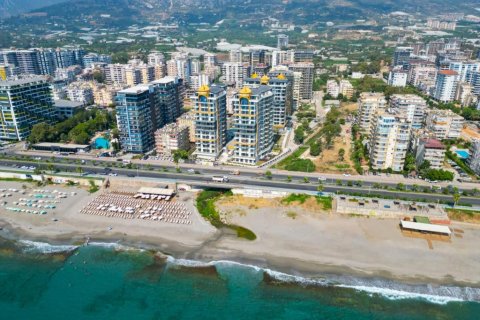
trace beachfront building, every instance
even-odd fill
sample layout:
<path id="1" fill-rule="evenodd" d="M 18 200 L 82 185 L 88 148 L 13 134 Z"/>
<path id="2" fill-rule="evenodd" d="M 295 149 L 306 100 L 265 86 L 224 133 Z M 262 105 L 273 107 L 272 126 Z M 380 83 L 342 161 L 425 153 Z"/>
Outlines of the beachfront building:
<path id="1" fill-rule="evenodd" d="M 376 118 L 378 112 L 385 110 L 387 105 L 387 102 L 383 93 L 373 93 L 365 92 L 360 95 L 358 103 L 359 109 L 358 108 L 357 122 L 359 126 L 361 131 L 365 133 L 370 133 L 372 125 Z"/>
<path id="2" fill-rule="evenodd" d="M 282 128 L 285 126 L 287 118 L 287 114 L 290 115 L 291 113 L 293 102 L 293 88 L 292 83 L 285 75 L 281 74 L 274 78 L 266 76 L 259 78 L 255 73 L 252 77 L 245 80 L 245 86 L 252 88 L 258 87 L 262 85 L 268 85 L 271 89 L 274 96 L 273 117 L 273 124 L 274 128 Z"/>
<path id="3" fill-rule="evenodd" d="M 166 125 L 155 132 L 155 148 L 157 153 L 166 156 L 172 156 L 175 151 L 180 150 L 184 150 L 188 151 L 190 149 L 189 134 L 189 128 L 184 126 L 180 126 L 175 123 L 171 123 Z"/>
<path id="4" fill-rule="evenodd" d="M 0 81 L 0 140 L 21 141 L 26 139 L 29 135 L 31 130 L 34 125 L 42 122 L 53 123 L 56 121 L 56 114 L 53 102 L 51 88 L 45 78 L 41 77 L 31 77 L 23 79 L 17 80 Z"/>
<path id="5" fill-rule="evenodd" d="M 442 169 L 445 156 L 446 148 L 440 140 L 434 139 L 420 139 L 416 152 L 416 162 L 417 166 L 419 166 L 426 161 L 429 161 L 430 165 L 430 168 L 435 169 Z"/>
<path id="6" fill-rule="evenodd" d="M 153 97 L 154 87 L 147 85 L 139 85 L 131 88 L 119 91 L 116 97 L 116 110 L 117 124 L 120 135 L 120 140 L 121 146 L 126 152 L 137 153 L 144 153 L 153 149 L 154 145 L 154 123 L 152 117 L 152 110 L 154 109 L 152 95 Z"/>
<path id="7" fill-rule="evenodd" d="M 390 107 L 399 111 L 405 113 L 408 119 L 412 125 L 412 129 L 418 129 L 422 128 L 425 120 L 427 108 L 427 104 L 425 100 L 421 97 L 417 95 L 409 94 L 398 94 L 390 96 Z"/>
<path id="8" fill-rule="evenodd" d="M 151 82 L 151 84 L 155 89 L 155 103 L 158 104 L 158 108 L 160 116 L 158 120 L 157 128 L 169 123 L 175 122 L 180 115 L 183 107 L 183 101 L 182 94 L 184 89 L 183 80 L 178 78 L 170 77 L 165 77 L 161 79 Z"/>
<path id="9" fill-rule="evenodd" d="M 235 131 L 235 136 L 234 141 L 235 145 L 232 162 L 244 165 L 256 165 L 259 161 L 267 156 L 271 152 L 274 143 L 273 138 L 273 119 L 274 95 L 270 87 L 265 85 L 253 88 L 245 87 L 235 94 L 232 100 L 233 106 L 233 123 Z"/>
<path id="10" fill-rule="evenodd" d="M 410 140 L 411 124 L 407 117 L 403 114 L 391 111 L 380 111 L 372 124 L 369 145 L 371 165 L 374 170 L 385 170 L 390 168 L 394 171 L 399 172 L 403 170 L 405 160 L 409 145 Z"/>
<path id="11" fill-rule="evenodd" d="M 227 119 L 226 92 L 223 87 L 215 85 L 211 87 L 204 85 L 198 91 L 196 95 L 191 96 L 193 107 L 193 111 L 195 119 L 195 141 L 196 147 L 195 154 L 197 158 L 203 161 L 207 161 L 212 162 L 217 160 L 226 144 L 227 136 Z"/>
<path id="12" fill-rule="evenodd" d="M 433 109 L 428 111 L 426 118 L 426 128 L 431 131 L 435 134 L 436 139 L 442 140 L 449 139 L 456 139 L 460 137 L 463 126 L 465 121 L 463 117 L 458 115 L 452 111 L 448 110 Z"/>

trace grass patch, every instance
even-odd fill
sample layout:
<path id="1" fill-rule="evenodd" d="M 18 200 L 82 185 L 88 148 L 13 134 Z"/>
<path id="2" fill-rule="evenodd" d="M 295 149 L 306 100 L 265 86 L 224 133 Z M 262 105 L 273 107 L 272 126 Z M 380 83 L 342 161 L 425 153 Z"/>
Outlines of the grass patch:
<path id="1" fill-rule="evenodd" d="M 297 215 L 297 213 L 292 211 L 288 211 L 290 212 L 287 212 L 286 216 L 287 214 L 287 218 L 288 217 L 294 220 L 296 219 Z"/>
<path id="2" fill-rule="evenodd" d="M 99 189 L 99 188 L 93 180 L 89 180 L 89 186 L 90 184 L 88 191 L 90 193 L 94 193 L 98 191 Z"/>
<path id="3" fill-rule="evenodd" d="M 35 181 L 31 179 L 27 179 L 11 178 L 0 178 L 0 181 L 11 182 L 20 182 L 31 183 Z"/>
<path id="4" fill-rule="evenodd" d="M 232 195 L 231 191 L 219 190 L 212 189 L 208 190 L 205 190 L 199 193 L 196 200 L 196 206 L 198 210 L 202 217 L 209 221 L 214 227 L 219 228 L 225 227 L 236 231 L 237 237 L 246 239 L 252 241 L 256 239 L 256 235 L 250 230 L 246 228 L 240 226 L 234 225 L 229 225 L 222 222 L 220 218 L 220 215 L 215 206 L 215 202 L 224 196 L 228 196 Z"/>
<path id="5" fill-rule="evenodd" d="M 480 212 L 478 211 L 474 211 L 458 209 L 446 209 L 449 218 L 452 220 L 464 222 L 475 223 L 480 223 Z"/>
<path id="6" fill-rule="evenodd" d="M 332 204 L 333 200 L 331 197 L 327 197 L 317 196 L 315 197 L 318 204 L 322 204 L 324 210 L 331 210 L 332 208 Z"/>
<path id="7" fill-rule="evenodd" d="M 246 228 L 240 226 L 234 225 L 228 225 L 227 227 L 231 229 L 236 231 L 237 235 L 237 237 L 246 239 L 251 241 L 256 240 L 257 237 L 256 236 L 252 231 Z"/>
<path id="8" fill-rule="evenodd" d="M 288 171 L 305 172 L 314 172 L 316 168 L 315 164 L 311 160 L 307 159 L 300 159 L 300 156 L 308 150 L 309 146 L 301 146 L 294 152 L 289 156 L 278 163 L 275 167 L 279 169 L 284 169 Z"/>
<path id="9" fill-rule="evenodd" d="M 282 203 L 285 204 L 290 204 L 294 202 L 299 202 L 300 204 L 304 204 L 306 200 L 310 199 L 311 197 L 310 195 L 304 194 L 291 194 L 281 200 Z"/>

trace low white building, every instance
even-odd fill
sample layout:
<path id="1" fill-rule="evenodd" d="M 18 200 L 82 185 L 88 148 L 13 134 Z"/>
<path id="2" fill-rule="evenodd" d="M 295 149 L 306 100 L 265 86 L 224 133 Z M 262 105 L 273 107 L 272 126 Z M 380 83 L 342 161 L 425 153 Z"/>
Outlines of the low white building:
<path id="1" fill-rule="evenodd" d="M 391 71 L 389 75 L 388 81 L 388 85 L 396 87 L 405 87 L 407 84 L 408 73 L 405 71 Z"/>

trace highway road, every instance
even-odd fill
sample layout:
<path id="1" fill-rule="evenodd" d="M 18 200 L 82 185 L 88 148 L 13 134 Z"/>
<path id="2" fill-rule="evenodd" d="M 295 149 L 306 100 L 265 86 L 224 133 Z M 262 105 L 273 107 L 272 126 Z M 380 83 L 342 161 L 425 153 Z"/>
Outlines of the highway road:
<path id="1" fill-rule="evenodd" d="M 150 167 L 150 171 L 145 165 L 144 168 L 134 169 L 111 167 L 106 167 L 104 163 L 95 166 L 90 164 L 66 163 L 55 163 L 54 165 L 57 170 L 69 172 L 74 172 L 80 167 L 84 173 L 89 173 L 93 175 L 118 174 L 118 176 L 175 180 L 179 182 L 201 187 L 218 187 L 222 188 L 243 187 L 277 189 L 295 191 L 309 191 L 313 192 L 317 191 L 318 181 L 311 180 L 307 184 L 304 180 L 303 176 L 293 176 L 290 182 L 287 181 L 287 175 L 283 174 L 273 174 L 270 179 L 255 172 L 242 171 L 241 176 L 229 175 L 229 182 L 221 184 L 213 183 L 212 178 L 213 175 L 225 175 L 226 171 L 220 168 L 207 168 L 197 169 L 197 173 L 188 173 L 187 168 L 182 168 L 180 173 L 174 168 L 161 169 Z M 402 191 L 394 191 L 379 189 L 375 189 L 370 186 L 374 183 L 367 182 L 360 186 L 337 185 L 334 180 L 330 179 L 323 182 L 324 188 L 323 192 L 350 194 L 360 194 L 366 196 L 379 195 L 383 197 L 389 197 L 401 199 L 410 199 L 419 201 L 436 202 L 453 202 L 452 196 L 438 193 L 418 193 Z M 0 159 L 0 165 L 10 167 L 13 165 L 43 166 L 45 169 L 48 164 L 37 161 L 36 164 L 29 161 Z M 462 196 L 461 200 L 461 204 L 480 205 L 480 198 L 466 197 Z M 389 186 L 395 186 L 395 183 L 390 183 Z"/>

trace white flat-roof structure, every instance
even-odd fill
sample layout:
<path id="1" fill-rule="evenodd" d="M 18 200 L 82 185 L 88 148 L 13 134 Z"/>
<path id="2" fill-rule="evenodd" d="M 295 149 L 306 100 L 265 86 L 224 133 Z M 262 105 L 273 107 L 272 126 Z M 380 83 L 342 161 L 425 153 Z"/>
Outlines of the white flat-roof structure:
<path id="1" fill-rule="evenodd" d="M 401 224 L 402 229 L 405 229 L 415 231 L 432 233 L 446 235 L 450 236 L 452 232 L 448 226 L 437 225 L 431 224 L 420 223 L 408 221 L 403 221 L 402 219 Z"/>
<path id="2" fill-rule="evenodd" d="M 167 189 L 155 188 L 147 187 L 143 187 L 139 189 L 138 193 L 153 195 L 169 196 L 173 196 L 175 192 L 175 190 L 173 189 Z"/>

